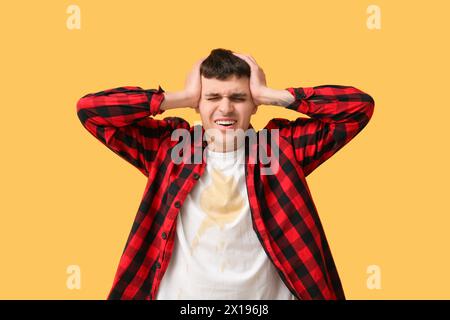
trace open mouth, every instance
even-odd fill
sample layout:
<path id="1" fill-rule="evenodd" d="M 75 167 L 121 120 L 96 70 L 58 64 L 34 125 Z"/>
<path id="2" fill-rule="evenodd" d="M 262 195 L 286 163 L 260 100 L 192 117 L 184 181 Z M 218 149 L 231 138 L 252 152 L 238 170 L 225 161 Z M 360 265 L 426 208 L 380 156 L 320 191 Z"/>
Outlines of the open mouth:
<path id="1" fill-rule="evenodd" d="M 217 120 L 215 121 L 214 121 L 216 125 L 221 126 L 219 127 L 229 128 L 234 126 L 237 122 L 236 120 Z"/>

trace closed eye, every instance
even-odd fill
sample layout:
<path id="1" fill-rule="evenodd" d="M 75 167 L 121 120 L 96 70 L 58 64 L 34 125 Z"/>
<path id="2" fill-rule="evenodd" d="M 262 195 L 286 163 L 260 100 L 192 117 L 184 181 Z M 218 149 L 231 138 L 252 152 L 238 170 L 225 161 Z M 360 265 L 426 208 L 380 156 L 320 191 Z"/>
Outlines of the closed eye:
<path id="1" fill-rule="evenodd" d="M 245 99 L 239 98 L 232 98 L 232 100 L 239 101 L 245 101 Z M 216 98 L 210 98 L 206 100 L 213 101 L 219 99 L 218 97 L 214 97 Z"/>

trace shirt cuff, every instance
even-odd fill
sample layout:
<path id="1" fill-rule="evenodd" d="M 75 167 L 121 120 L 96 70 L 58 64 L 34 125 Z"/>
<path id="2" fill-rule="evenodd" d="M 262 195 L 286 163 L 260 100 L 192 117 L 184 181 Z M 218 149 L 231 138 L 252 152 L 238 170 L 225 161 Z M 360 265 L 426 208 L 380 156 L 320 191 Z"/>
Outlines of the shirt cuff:
<path id="1" fill-rule="evenodd" d="M 297 88 L 292 87 L 284 89 L 288 91 L 294 96 L 295 99 L 290 105 L 286 106 L 286 108 L 306 114 L 308 113 L 308 104 L 304 103 L 300 103 L 304 100 L 308 98 L 314 94 L 314 90 L 313 87 L 301 87 Z"/>
<path id="2" fill-rule="evenodd" d="M 145 90 L 150 100 L 150 111 L 151 115 L 155 115 L 163 113 L 165 111 L 159 107 L 164 99 L 164 89 L 160 86 L 158 86 L 158 90 L 153 89 Z"/>

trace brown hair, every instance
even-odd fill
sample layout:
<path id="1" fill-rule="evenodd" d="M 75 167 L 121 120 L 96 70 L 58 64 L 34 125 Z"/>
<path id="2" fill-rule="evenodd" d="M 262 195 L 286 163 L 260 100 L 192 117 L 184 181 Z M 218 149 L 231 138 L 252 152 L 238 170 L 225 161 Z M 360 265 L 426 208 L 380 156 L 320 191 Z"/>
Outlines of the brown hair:
<path id="1" fill-rule="evenodd" d="M 200 67 L 200 74 L 209 79 L 214 78 L 221 80 L 225 80 L 234 75 L 238 78 L 245 77 L 250 78 L 250 67 L 247 62 L 238 57 L 233 54 L 231 50 L 219 48 L 212 50 L 210 54 L 202 63 Z"/>

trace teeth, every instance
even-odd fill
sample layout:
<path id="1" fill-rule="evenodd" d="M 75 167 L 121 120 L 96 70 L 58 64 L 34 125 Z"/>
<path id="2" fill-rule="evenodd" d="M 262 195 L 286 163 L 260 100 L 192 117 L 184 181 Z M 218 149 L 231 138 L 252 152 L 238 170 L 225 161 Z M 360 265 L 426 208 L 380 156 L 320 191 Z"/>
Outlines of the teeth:
<path id="1" fill-rule="evenodd" d="M 214 122 L 217 124 L 224 125 L 230 125 L 236 123 L 236 121 L 232 120 L 234 121 L 225 121 L 219 120 Z"/>

